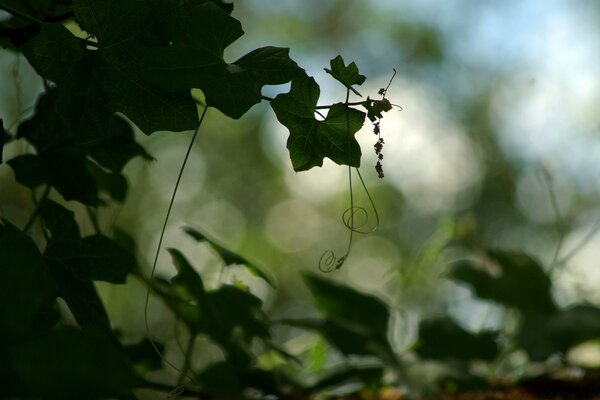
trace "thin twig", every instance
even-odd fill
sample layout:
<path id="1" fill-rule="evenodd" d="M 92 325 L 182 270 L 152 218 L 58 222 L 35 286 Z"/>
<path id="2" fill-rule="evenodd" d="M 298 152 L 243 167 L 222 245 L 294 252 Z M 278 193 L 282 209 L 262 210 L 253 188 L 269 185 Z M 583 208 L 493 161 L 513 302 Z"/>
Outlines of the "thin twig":
<path id="1" fill-rule="evenodd" d="M 368 101 L 374 101 L 369 99 L 369 100 L 362 101 L 356 102 L 348 102 L 342 103 L 348 106 L 358 106 L 363 104 Z M 331 108 L 335 105 L 333 104 L 329 105 L 324 105 L 316 106 L 315 109 L 329 109 Z M 274 98 L 262 95 L 262 99 L 267 101 L 271 101 L 275 100 Z"/>
<path id="2" fill-rule="evenodd" d="M 185 354 L 184 362 L 179 379 L 179 383 L 180 385 L 184 383 L 184 379 L 186 378 L 189 371 L 191 367 L 191 362 L 194 350 L 196 336 L 191 332 L 188 341 L 187 348 Z"/>

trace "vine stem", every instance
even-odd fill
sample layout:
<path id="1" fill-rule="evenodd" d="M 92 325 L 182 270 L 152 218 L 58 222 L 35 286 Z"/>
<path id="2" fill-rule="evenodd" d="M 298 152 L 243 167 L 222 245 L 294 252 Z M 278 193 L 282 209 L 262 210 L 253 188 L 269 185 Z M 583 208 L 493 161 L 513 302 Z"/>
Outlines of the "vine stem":
<path id="1" fill-rule="evenodd" d="M 179 384 L 182 385 L 187 374 L 191 367 L 191 361 L 194 350 L 196 336 L 190 332 L 190 334 L 187 345 L 184 362 L 179 379 Z"/>
<path id="2" fill-rule="evenodd" d="M 348 106 L 358 106 L 363 104 L 368 100 L 356 102 L 349 102 L 347 97 L 347 101 L 344 104 Z M 316 106 L 315 109 L 329 109 L 333 107 L 333 103 L 332 105 L 326 105 Z M 276 100 L 274 98 L 266 96 L 262 95 L 264 96 L 261 96 L 263 100 L 270 101 Z"/>
<path id="3" fill-rule="evenodd" d="M 4 11 L 15 16 L 36 24 L 41 24 L 44 22 L 12 7 L 4 4 L 0 6 L 0 10 Z"/>
<path id="4" fill-rule="evenodd" d="M 173 207 L 177 192 L 179 186 L 189 157 L 194 143 L 206 114 L 208 107 L 205 107 L 200 117 L 198 125 L 192 136 L 181 166 L 173 191 L 160 234 L 158 243 L 150 274 L 148 280 L 150 284 L 147 289 L 144 306 L 144 320 L 146 332 L 151 344 L 155 351 L 165 363 L 177 371 L 181 373 L 181 378 L 186 377 L 191 380 L 194 380 L 187 375 L 186 371 L 181 370 L 172 363 L 166 359 L 150 335 L 150 331 L 148 319 L 148 307 L 152 280 L 154 276 L 167 224 Z"/>

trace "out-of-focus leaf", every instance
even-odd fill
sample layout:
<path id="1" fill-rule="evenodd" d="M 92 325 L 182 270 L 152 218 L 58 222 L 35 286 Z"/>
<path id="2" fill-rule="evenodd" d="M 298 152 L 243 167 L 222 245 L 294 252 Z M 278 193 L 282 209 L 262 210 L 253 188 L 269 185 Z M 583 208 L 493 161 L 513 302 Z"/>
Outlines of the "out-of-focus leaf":
<path id="1" fill-rule="evenodd" d="M 227 351 L 234 350 L 232 346 L 245 346 L 254 338 L 270 338 L 266 318 L 261 309 L 262 301 L 257 297 L 247 291 L 232 285 L 224 285 L 213 291 L 205 291 L 203 286 L 202 279 L 182 253 L 175 249 L 168 249 L 179 273 L 170 281 L 172 283 L 156 281 L 153 285 L 156 292 L 163 297 L 175 314 L 184 321 L 190 330 L 195 333 L 203 332 Z"/>
<path id="2" fill-rule="evenodd" d="M 7 141 L 7 135 L 5 131 L 4 124 L 4 123 L 1 117 L 0 120 L 0 164 L 4 163 L 3 162 L 3 152 L 4 146 Z"/>
<path id="3" fill-rule="evenodd" d="M 52 299 L 55 290 L 55 286 L 48 272 L 43 258 L 33 241 L 26 235 L 19 231 L 14 227 L 6 224 L 0 224 L 0 293 L 0 336 L 6 339 L 19 337 L 28 333 L 33 327 L 38 316 Z"/>
<path id="4" fill-rule="evenodd" d="M 359 92 L 352 88 L 353 85 L 361 85 L 366 81 L 366 77 L 360 74 L 357 65 L 353 62 L 346 66 L 342 57 L 339 55 L 330 61 L 331 69 L 325 68 L 325 71 L 357 95 L 362 96 Z"/>
<path id="5" fill-rule="evenodd" d="M 549 314 L 557 309 L 551 294 L 551 280 L 539 264 L 530 256 L 520 253 L 497 251 L 487 251 L 488 257 L 483 259 L 459 261 L 451 265 L 448 277 L 454 280 L 465 283 L 471 286 L 475 295 L 483 299 L 494 301 L 508 307 L 513 307 L 526 314 Z"/>
<path id="6" fill-rule="evenodd" d="M 25 186 L 31 189 L 34 189 L 39 186 L 50 181 L 45 164 L 41 157 L 33 154 L 25 154 L 13 158 L 7 161 L 7 164 L 10 165 L 14 172 L 16 181 Z"/>
<path id="7" fill-rule="evenodd" d="M 326 315 L 329 319 L 365 335 L 386 337 L 390 315 L 388 307 L 382 300 L 374 296 L 362 293 L 354 289 L 310 273 L 306 273 L 302 277 L 313 295 L 317 308 Z"/>
<path id="8" fill-rule="evenodd" d="M 39 214 L 44 221 L 44 226 L 50 233 L 50 241 L 49 246 L 54 243 L 59 242 L 67 242 L 69 246 L 74 246 L 76 242 L 80 240 L 80 234 L 79 227 L 74 218 L 74 213 L 61 205 L 51 200 L 47 199 L 39 206 Z"/>
<path id="9" fill-rule="evenodd" d="M 98 234 L 82 238 L 76 257 L 68 262 L 70 270 L 83 273 L 88 279 L 95 280 L 99 280 L 114 283 L 125 283 L 127 275 L 134 269 L 136 264 L 135 259 L 132 254 L 120 246 L 113 240 L 103 235 Z"/>
<path id="10" fill-rule="evenodd" d="M 305 274 L 304 278 L 314 297 L 318 309 L 325 315 L 325 319 L 319 320 L 312 319 L 292 320 L 285 320 L 281 322 L 288 324 L 318 331 L 329 343 L 346 355 L 374 355 L 390 365 L 397 366 L 397 359 L 387 338 L 389 315 L 388 307 L 379 299 L 373 296 L 361 293 L 351 288 L 320 277 L 313 274 Z"/>
<path id="11" fill-rule="evenodd" d="M 234 330 L 240 329 L 246 341 L 249 342 L 253 338 L 270 338 L 266 318 L 261 309 L 262 302 L 259 298 L 248 292 L 231 285 L 225 285 L 216 290 L 207 293 L 207 303 L 212 312 L 212 319 L 207 319 L 207 324 L 210 323 L 209 334 L 213 340 L 220 344 L 224 344 L 233 339 Z"/>
<path id="12" fill-rule="evenodd" d="M 107 172 L 93 162 L 88 162 L 88 167 L 96 183 L 98 191 L 107 192 L 113 200 L 119 202 L 124 202 L 128 186 L 125 177 L 119 173 Z"/>
<path id="13" fill-rule="evenodd" d="M 108 315 L 92 281 L 80 278 L 59 266 L 56 266 L 50 270 L 52 275 L 57 284 L 58 290 L 58 295 L 65 301 L 78 324 L 84 328 L 91 328 L 105 333 L 108 337 L 112 337 L 112 333 L 111 326 Z"/>
<path id="14" fill-rule="evenodd" d="M 571 348 L 586 341 L 600 338 L 600 308 L 585 304 L 580 304 L 557 312 L 551 316 L 541 315 L 529 315 L 524 317 L 517 339 L 519 343 L 527 352 L 532 360 L 543 360 L 555 353 L 565 353 Z"/>
<path id="15" fill-rule="evenodd" d="M 136 343 L 123 346 L 123 351 L 138 372 L 141 373 L 157 370 L 162 367 L 162 359 L 148 338 L 146 338 Z M 162 353 L 165 347 L 160 343 L 154 342 L 154 344 L 158 350 Z"/>
<path id="16" fill-rule="evenodd" d="M 240 396 L 242 391 L 244 388 L 239 378 L 237 371 L 227 362 L 218 362 L 210 366 L 197 375 L 197 379 L 202 386 L 202 389 L 208 393 L 229 396 Z"/>
<path id="17" fill-rule="evenodd" d="M 83 331 L 70 327 L 61 327 L 45 336 L 21 343 L 15 346 L 12 352 L 12 359 L 20 381 L 29 394 L 46 398 L 95 398 L 101 396 L 120 396 L 126 394 L 139 382 L 129 363 L 104 336 L 91 332 Z"/>
<path id="18" fill-rule="evenodd" d="M 170 248 L 168 250 L 172 258 L 173 263 L 177 269 L 178 273 L 171 281 L 175 285 L 177 285 L 185 289 L 189 295 L 197 302 L 200 307 L 204 307 L 205 297 L 204 285 L 202 279 L 182 253 L 176 249 Z"/>
<path id="19" fill-rule="evenodd" d="M 419 325 L 419 343 L 416 351 L 418 355 L 424 358 L 442 360 L 457 360 L 465 362 L 472 360 L 480 360 L 491 361 L 498 355 L 498 347 L 496 341 L 499 332 L 483 332 L 476 334 L 467 331 L 450 318 L 443 317 L 423 320 Z"/>
<path id="20" fill-rule="evenodd" d="M 271 287 L 276 288 L 277 285 L 273 276 L 266 271 L 266 269 L 257 266 L 256 264 L 249 261 L 245 258 L 227 249 L 212 239 L 208 238 L 205 234 L 201 233 L 197 228 L 185 227 L 183 229 L 185 233 L 194 239 L 199 242 L 208 242 L 210 245 L 221 258 L 227 266 L 234 265 L 243 265 L 248 271 L 266 281 Z"/>
<path id="21" fill-rule="evenodd" d="M 383 376 L 384 369 L 382 365 L 374 365 L 362 365 L 344 366 L 324 373 L 313 383 L 304 389 L 309 393 L 315 393 L 330 388 L 350 383 L 357 382 L 362 383 L 363 387 L 379 383 Z"/>

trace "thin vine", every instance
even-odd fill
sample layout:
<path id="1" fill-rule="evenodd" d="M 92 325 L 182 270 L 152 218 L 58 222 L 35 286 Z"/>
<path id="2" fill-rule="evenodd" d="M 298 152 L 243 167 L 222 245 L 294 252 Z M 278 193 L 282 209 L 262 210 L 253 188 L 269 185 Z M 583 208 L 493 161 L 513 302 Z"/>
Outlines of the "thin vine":
<path id="1" fill-rule="evenodd" d="M 187 378 L 191 381 L 195 380 L 189 376 L 185 368 L 182 370 L 166 359 L 152 338 L 148 321 L 148 308 L 151 286 L 155 273 L 166 228 L 174 203 L 180 182 L 196 138 L 207 112 L 209 106 L 205 106 L 203 110 L 196 129 L 193 134 L 182 163 L 173 191 L 165 217 L 161 231 L 150 274 L 148 281 L 149 283 L 147 288 L 144 306 L 144 321 L 146 333 L 154 350 L 166 364 L 181 374 L 180 383 L 183 379 L 183 377 Z"/>

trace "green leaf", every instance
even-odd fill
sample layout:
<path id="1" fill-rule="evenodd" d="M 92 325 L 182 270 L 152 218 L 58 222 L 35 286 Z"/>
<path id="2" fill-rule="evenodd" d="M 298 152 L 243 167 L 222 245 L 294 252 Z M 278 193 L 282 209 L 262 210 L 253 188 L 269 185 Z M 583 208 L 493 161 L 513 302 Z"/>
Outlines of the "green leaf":
<path id="1" fill-rule="evenodd" d="M 66 242 L 68 246 L 76 246 L 76 242 L 80 241 L 80 232 L 79 227 L 74 217 L 74 213 L 61 205 L 51 200 L 47 199 L 39 205 L 38 213 L 44 221 L 44 227 L 49 231 L 51 236 L 48 245 L 49 246 L 59 242 Z"/>
<path id="2" fill-rule="evenodd" d="M 546 314 L 554 312 L 556 308 L 551 292 L 551 280 L 539 264 L 532 258 L 526 254 L 500 251 L 487 251 L 488 258 L 480 260 L 466 260 L 457 262 L 451 265 L 448 277 L 454 280 L 468 284 L 472 287 L 475 295 L 483 299 L 490 300 L 506 306 L 515 308 L 526 314 L 532 314 L 539 313 Z"/>
<path id="3" fill-rule="evenodd" d="M 209 239 L 205 234 L 200 232 L 198 229 L 190 227 L 184 227 L 183 229 L 186 234 L 198 242 L 208 242 L 210 245 L 221 258 L 227 266 L 234 265 L 244 265 L 248 271 L 266 281 L 271 287 L 276 288 L 277 285 L 274 277 L 265 269 L 257 266 L 256 264 L 249 261 L 245 258 L 227 249 L 212 239 Z"/>
<path id="4" fill-rule="evenodd" d="M 427 319 L 420 322 L 419 327 L 419 341 L 416 351 L 418 355 L 424 358 L 442 360 L 456 360 L 466 362 L 473 360 L 480 360 L 491 361 L 498 355 L 498 346 L 496 342 L 499 333 L 490 331 L 483 332 L 476 334 L 467 331 L 450 318 L 446 317 Z"/>
<path id="5" fill-rule="evenodd" d="M 289 48 L 284 48 L 268 46 L 251 51 L 233 63 L 244 70 L 247 70 L 259 86 L 268 85 L 275 85 L 287 83 L 294 77 L 304 71 L 289 57 Z"/>
<path id="6" fill-rule="evenodd" d="M 40 75 L 58 84 L 58 111 L 65 124 L 73 136 L 79 135 L 90 140 L 105 135 L 109 127 L 109 122 L 115 112 L 122 112 L 147 134 L 160 130 L 187 130 L 195 128 L 197 121 L 197 110 L 189 92 L 166 93 L 140 77 L 136 55 L 139 51 L 142 34 L 160 19 L 160 14 L 147 2 L 138 10 L 136 2 L 105 1 L 92 3 L 79 1 L 75 5 L 77 19 L 87 24 L 88 29 L 99 34 L 98 51 L 87 50 L 84 42 L 74 36 L 60 24 L 43 24 L 41 32 L 23 48 L 24 55 Z M 133 16 L 134 23 L 123 23 L 123 15 Z"/>
<path id="7" fill-rule="evenodd" d="M 107 132 L 92 142 L 80 144 L 96 162 L 115 173 L 121 171 L 128 161 L 137 156 L 140 156 L 146 160 L 152 161 L 154 159 L 140 144 L 135 141 L 134 133 L 130 125 L 120 117 L 114 116 L 110 118 Z"/>
<path id="8" fill-rule="evenodd" d="M 182 253 L 176 249 L 170 248 L 168 250 L 172 258 L 173 263 L 177 269 L 178 274 L 171 280 L 173 284 L 180 286 L 186 290 L 189 296 L 199 303 L 200 307 L 204 307 L 205 301 L 205 296 L 204 285 L 202 279 Z"/>
<path id="9" fill-rule="evenodd" d="M 266 318 L 261 309 L 262 302 L 259 298 L 248 292 L 231 285 L 225 285 L 216 290 L 207 293 L 207 305 L 213 313 L 213 319 L 206 319 L 211 328 L 208 333 L 214 341 L 226 347 L 230 346 L 229 342 L 233 340 L 234 330 L 239 329 L 248 344 L 252 338 L 270 338 Z"/>
<path id="10" fill-rule="evenodd" d="M 89 170 L 95 181 L 98 192 L 107 192 L 113 200 L 122 203 L 125 199 L 128 186 L 127 181 L 123 175 L 119 173 L 109 172 L 105 171 L 95 163 L 88 161 L 87 165 Z"/>
<path id="11" fill-rule="evenodd" d="M 139 381 L 126 358 L 118 352 L 104 336 L 91 332 L 83 331 L 70 327 L 62 327 L 52 331 L 49 335 L 16 345 L 12 352 L 13 361 L 20 381 L 29 394 L 46 398 L 95 398 L 99 396 L 108 396 L 112 397 L 126 395 Z"/>
<path id="12" fill-rule="evenodd" d="M 50 181 L 44 161 L 41 157 L 31 154 L 27 154 L 18 156 L 7 161 L 7 164 L 10 165 L 14 172 L 16 181 L 25 186 L 31 189 L 34 189 L 39 186 Z"/>
<path id="13" fill-rule="evenodd" d="M 239 118 L 253 105 L 261 101 L 261 88 L 267 84 L 279 84 L 287 82 L 301 69 L 288 57 L 289 50 L 284 48 L 266 47 L 254 50 L 233 63 L 227 63 L 223 58 L 224 49 L 244 34 L 240 22 L 211 3 L 190 3 L 183 4 L 172 19 L 166 19 L 164 30 L 172 32 L 167 45 L 145 48 L 139 61 L 143 77 L 167 91 L 178 91 L 198 88 L 203 91 L 208 106 L 214 107 L 232 118 Z"/>
<path id="14" fill-rule="evenodd" d="M 293 79 L 290 93 L 278 95 L 271 103 L 278 120 L 289 129 L 290 133 L 287 144 L 294 170 L 299 171 L 307 170 L 316 166 L 322 166 L 323 160 L 326 156 L 338 164 L 360 167 L 361 148 L 353 135 L 362 127 L 365 117 L 364 113 L 340 103 L 333 105 L 323 121 L 317 120 L 314 116 L 320 92 L 319 87 L 312 77 L 304 75 Z"/>
<path id="15" fill-rule="evenodd" d="M 46 258 L 48 264 L 51 270 L 51 274 L 57 284 L 58 290 L 58 296 L 62 298 L 67 304 L 77 323 L 83 328 L 91 328 L 103 333 L 108 337 L 112 337 L 112 330 L 108 315 L 102 302 L 92 281 L 80 278 L 71 272 L 63 268 L 59 265 L 53 264 L 53 260 Z"/>
<path id="16" fill-rule="evenodd" d="M 134 256 L 111 239 L 100 234 L 96 234 L 82 239 L 75 256 L 68 261 L 69 269 L 78 275 L 81 274 L 89 279 L 104 281 L 117 284 L 120 283 L 125 283 L 127 275 L 135 268 L 136 264 Z"/>
<path id="17" fill-rule="evenodd" d="M 331 69 L 324 68 L 326 72 L 331 75 L 340 82 L 347 88 L 352 91 L 357 95 L 362 96 L 359 92 L 352 88 L 353 85 L 361 85 L 365 82 L 366 78 L 365 76 L 360 74 L 357 65 L 353 62 L 346 66 L 341 55 L 339 55 L 331 60 L 330 63 Z"/>
<path id="18" fill-rule="evenodd" d="M 46 304 L 52 300 L 55 288 L 41 254 L 32 240 L 12 226 L 0 223 L 0 273 L 2 277 L 0 281 L 0 337 L 7 338 L 17 338 L 30 332 L 37 317 L 44 308 Z"/>

